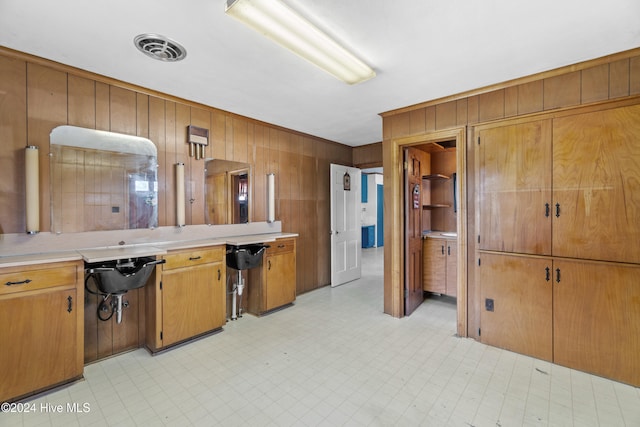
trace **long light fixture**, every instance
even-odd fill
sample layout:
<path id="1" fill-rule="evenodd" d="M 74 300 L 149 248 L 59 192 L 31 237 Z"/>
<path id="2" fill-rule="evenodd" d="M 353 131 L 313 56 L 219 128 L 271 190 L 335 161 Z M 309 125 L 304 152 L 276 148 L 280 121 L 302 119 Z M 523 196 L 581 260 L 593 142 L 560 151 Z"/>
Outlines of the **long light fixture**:
<path id="1" fill-rule="evenodd" d="M 375 77 L 375 72 L 367 65 L 333 40 L 308 21 L 279 0 L 227 0 L 226 13 L 262 34 L 290 50 L 348 84 L 356 84 Z"/>

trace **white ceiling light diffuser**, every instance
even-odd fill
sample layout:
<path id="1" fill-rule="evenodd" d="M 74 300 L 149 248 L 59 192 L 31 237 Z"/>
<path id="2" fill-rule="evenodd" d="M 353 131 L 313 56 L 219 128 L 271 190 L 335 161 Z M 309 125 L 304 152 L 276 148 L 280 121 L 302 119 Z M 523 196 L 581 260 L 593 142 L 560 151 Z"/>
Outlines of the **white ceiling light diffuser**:
<path id="1" fill-rule="evenodd" d="M 356 84 L 375 77 L 375 72 L 367 65 L 345 49 L 308 21 L 279 0 L 227 0 L 226 13 L 286 48 L 290 50 L 348 84 Z"/>

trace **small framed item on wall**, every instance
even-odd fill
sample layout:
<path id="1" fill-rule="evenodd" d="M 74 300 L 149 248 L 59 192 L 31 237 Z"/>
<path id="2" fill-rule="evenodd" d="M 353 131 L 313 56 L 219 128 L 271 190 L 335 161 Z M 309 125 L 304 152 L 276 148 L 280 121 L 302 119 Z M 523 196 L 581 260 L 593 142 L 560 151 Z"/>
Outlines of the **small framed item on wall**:
<path id="1" fill-rule="evenodd" d="M 346 171 L 343 177 L 343 187 L 345 191 L 350 191 L 351 187 L 350 174 L 347 172 Z"/>

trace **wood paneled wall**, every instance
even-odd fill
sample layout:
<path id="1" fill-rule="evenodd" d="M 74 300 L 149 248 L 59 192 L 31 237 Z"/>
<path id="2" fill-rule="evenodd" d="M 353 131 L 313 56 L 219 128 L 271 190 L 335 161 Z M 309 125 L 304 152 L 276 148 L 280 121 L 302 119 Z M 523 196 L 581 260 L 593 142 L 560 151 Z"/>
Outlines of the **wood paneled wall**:
<path id="1" fill-rule="evenodd" d="M 385 183 L 393 182 L 389 178 L 397 173 L 397 165 L 393 164 L 391 152 L 392 141 L 405 137 L 427 135 L 447 129 L 466 127 L 469 134 L 473 125 L 558 109 L 573 108 L 588 104 L 640 95 L 640 48 L 616 54 L 476 90 L 383 113 L 383 163 L 385 170 Z M 474 165 L 475 146 L 471 138 L 467 137 L 466 157 L 467 171 L 465 185 L 467 189 L 468 266 L 472 266 L 475 254 L 474 225 L 475 218 L 474 203 L 475 198 Z M 385 312 L 398 317 L 402 316 L 402 306 L 389 301 L 401 301 L 402 283 L 402 269 L 393 266 L 385 283 Z M 479 290 L 474 288 L 475 279 L 473 267 L 468 270 L 468 331 L 470 336 L 476 336 L 479 322 Z M 398 225 L 386 223 L 385 238 L 385 259 L 401 259 L 402 231 Z M 394 213 L 394 204 L 400 204 L 401 189 L 390 185 L 385 186 L 385 219 Z"/>
<path id="2" fill-rule="evenodd" d="M 7 49 L 0 48 L 0 204 L 0 233 L 21 233 L 25 231 L 24 168 L 24 148 L 27 144 L 40 146 L 40 173 L 41 231 L 50 231 L 49 152 L 49 133 L 58 125 L 72 125 L 147 137 L 158 147 L 159 179 L 158 221 L 160 226 L 175 225 L 175 162 L 185 162 L 186 200 L 193 199 L 186 209 L 187 224 L 204 224 L 204 162 L 188 157 L 187 126 L 192 125 L 210 129 L 210 143 L 207 156 L 249 163 L 253 169 L 251 217 L 253 221 L 266 221 L 266 173 L 276 173 L 276 218 L 282 221 L 283 231 L 299 233 L 297 261 L 297 292 L 302 293 L 330 283 L 330 244 L 329 163 L 352 164 L 352 151 L 351 147 L 292 131 L 213 108 L 85 72 Z"/>
<path id="3" fill-rule="evenodd" d="M 353 148 L 353 165 L 358 168 L 362 169 L 382 166 L 382 142 L 369 144 Z"/>

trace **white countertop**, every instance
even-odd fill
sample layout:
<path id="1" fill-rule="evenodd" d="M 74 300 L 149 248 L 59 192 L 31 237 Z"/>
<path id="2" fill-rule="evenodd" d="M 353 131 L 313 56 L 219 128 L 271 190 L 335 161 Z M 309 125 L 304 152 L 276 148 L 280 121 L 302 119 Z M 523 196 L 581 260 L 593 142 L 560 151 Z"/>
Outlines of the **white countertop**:
<path id="1" fill-rule="evenodd" d="M 241 245 L 273 242 L 278 239 L 296 237 L 297 233 L 279 233 L 254 234 L 223 237 L 166 242 L 150 242 L 142 244 L 89 248 L 70 251 L 55 251 L 30 254 L 0 257 L 0 267 L 10 267 L 43 263 L 83 260 L 90 263 L 121 259 L 163 255 L 170 251 L 183 249 L 222 245 Z"/>
<path id="2" fill-rule="evenodd" d="M 431 231 L 429 232 L 424 232 L 422 237 L 423 239 L 430 238 L 443 239 L 456 240 L 457 238 L 457 233 L 455 232 L 432 231 Z"/>

